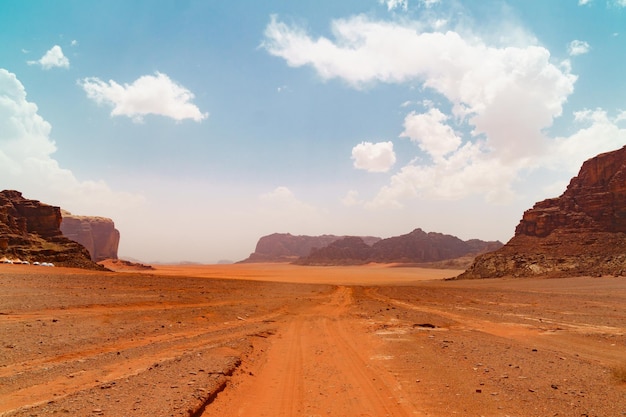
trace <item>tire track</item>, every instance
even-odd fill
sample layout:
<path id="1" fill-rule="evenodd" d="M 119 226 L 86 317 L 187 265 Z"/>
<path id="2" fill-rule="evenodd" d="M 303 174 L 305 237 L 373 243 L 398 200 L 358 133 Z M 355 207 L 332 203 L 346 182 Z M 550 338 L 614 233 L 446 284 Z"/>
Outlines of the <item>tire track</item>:
<path id="1" fill-rule="evenodd" d="M 335 415 L 405 417 L 411 415 L 419 415 L 417 411 L 406 411 L 399 394 L 392 388 L 398 385 L 394 378 L 381 367 L 377 367 L 371 362 L 369 352 L 373 349 L 367 336 L 359 336 L 345 325 L 354 325 L 356 320 L 347 313 L 353 302 L 351 288 L 342 286 L 337 288 L 323 303 L 289 317 L 270 341 L 265 361 L 254 378 L 240 378 L 206 410 L 203 416 L 237 417 L 244 416 L 310 416 Z"/>
<path id="2" fill-rule="evenodd" d="M 56 400 L 81 391 L 139 374 L 155 364 L 171 360 L 187 353 L 219 346 L 227 343 L 269 329 L 273 320 L 280 312 L 256 317 L 243 321 L 225 323 L 219 326 L 139 339 L 131 342 L 114 343 L 104 347 L 95 347 L 85 350 L 76 351 L 55 357 L 43 358 L 39 360 L 15 364 L 3 368 L 0 380 L 1 392 L 9 393 L 0 395 L 0 415 L 19 408 L 35 406 L 52 400 Z M 63 375 L 55 375 L 55 369 L 63 370 Z M 12 374 L 11 378 L 5 377 Z"/>

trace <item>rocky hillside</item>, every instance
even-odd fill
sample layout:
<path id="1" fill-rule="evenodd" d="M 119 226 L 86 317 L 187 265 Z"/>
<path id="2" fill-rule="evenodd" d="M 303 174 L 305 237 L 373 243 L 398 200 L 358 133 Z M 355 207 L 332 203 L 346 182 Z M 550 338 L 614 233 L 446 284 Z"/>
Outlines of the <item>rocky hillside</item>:
<path id="1" fill-rule="evenodd" d="M 475 239 L 468 241 L 464 241 L 454 236 L 437 233 L 428 233 L 419 228 L 407 234 L 378 241 L 371 245 L 357 237 L 348 237 L 334 242 L 323 248 L 315 249 L 308 256 L 300 258 L 296 263 L 306 265 L 336 265 L 359 264 L 372 262 L 385 263 L 422 263 L 446 260 L 497 249 L 502 246 L 502 242 L 486 242 Z"/>
<path id="2" fill-rule="evenodd" d="M 583 164 L 578 175 L 571 180 L 565 192 L 559 197 L 541 201 L 525 212 L 522 219 L 516 229 L 514 237 L 500 250 L 478 257 L 470 268 L 458 278 L 485 278 L 505 276 L 572 276 L 609 274 L 622 276 L 626 274 L 626 146 L 618 150 L 598 155 Z"/>
<path id="3" fill-rule="evenodd" d="M 60 208 L 42 203 L 36 200 L 25 199 L 20 192 L 12 190 L 5 190 L 0 192 L 0 258 L 15 259 L 32 262 L 47 262 L 55 265 L 93 269 L 102 269 L 104 268 L 91 261 L 89 253 L 82 245 L 63 236 L 60 227 L 62 218 Z"/>
<path id="4" fill-rule="evenodd" d="M 118 259 L 118 248 L 120 237 L 120 233 L 115 227 L 114 222 L 109 218 L 90 216 L 81 216 L 73 215 L 69 212 L 62 210 L 62 220 L 60 228 L 64 236 L 84 246 L 89 252 L 93 261 L 98 262 L 107 259 Z"/>
<path id="5" fill-rule="evenodd" d="M 319 236 L 293 235 L 286 233 L 275 233 L 260 238 L 253 253 L 246 259 L 240 262 L 246 263 L 257 262 L 291 262 L 296 260 L 301 257 L 309 255 L 312 249 L 325 247 L 332 243 L 345 237 L 346 236 L 324 235 Z M 363 241 L 370 245 L 381 239 L 377 237 L 362 237 Z"/>

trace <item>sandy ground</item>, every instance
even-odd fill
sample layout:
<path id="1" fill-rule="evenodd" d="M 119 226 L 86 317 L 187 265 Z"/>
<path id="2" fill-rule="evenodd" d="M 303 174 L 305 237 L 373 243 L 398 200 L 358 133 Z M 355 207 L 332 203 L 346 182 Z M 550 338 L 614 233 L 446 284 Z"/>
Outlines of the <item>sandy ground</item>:
<path id="1" fill-rule="evenodd" d="M 79 416 L 626 416 L 626 279 L 610 277 L 594 278 L 443 281 L 458 272 L 375 265 L 339 268 L 246 264 L 206 266 L 158 266 L 156 271 L 107 273 L 20 265 L 0 265 L 0 416 L 39 416 L 53 414 Z"/>

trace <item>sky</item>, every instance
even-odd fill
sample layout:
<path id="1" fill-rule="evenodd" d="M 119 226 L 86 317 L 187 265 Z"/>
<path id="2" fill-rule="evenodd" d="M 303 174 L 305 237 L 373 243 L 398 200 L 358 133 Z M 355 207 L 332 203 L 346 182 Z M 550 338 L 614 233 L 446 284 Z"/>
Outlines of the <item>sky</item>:
<path id="1" fill-rule="evenodd" d="M 270 233 L 395 236 L 418 229 L 472 239 L 509 241 L 525 210 L 544 199 L 559 196 L 587 158 L 626 146 L 626 0 L 326 0 L 304 1 L 268 0 L 137 0 L 0 0 L 0 188 L 20 190 L 25 197 L 58 206 L 75 214 L 110 217 L 121 234 L 119 256 L 147 262 L 198 262 L 239 261 L 252 253 L 259 238 Z"/>

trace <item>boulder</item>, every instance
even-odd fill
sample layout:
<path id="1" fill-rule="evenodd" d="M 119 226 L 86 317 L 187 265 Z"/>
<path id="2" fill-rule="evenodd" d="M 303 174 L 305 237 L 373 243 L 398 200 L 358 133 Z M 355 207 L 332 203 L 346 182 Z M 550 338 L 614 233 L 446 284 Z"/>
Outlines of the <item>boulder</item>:
<path id="1" fill-rule="evenodd" d="M 566 190 L 560 197 L 548 199 L 537 203 L 524 213 L 512 239 L 499 250 L 477 257 L 473 265 L 457 278 L 485 278 L 507 276 L 542 276 L 621 275 L 626 274 L 626 146 L 618 150 L 601 154 L 584 162 L 577 176 L 572 178 Z"/>
<path id="2" fill-rule="evenodd" d="M 114 222 L 109 218 L 90 216 L 80 216 L 74 215 L 62 209 L 62 221 L 60 227 L 63 235 L 70 239 L 83 245 L 89 252 L 93 261 L 98 262 L 107 259 L 117 259 L 120 236 L 119 232 L 115 227 Z"/>

